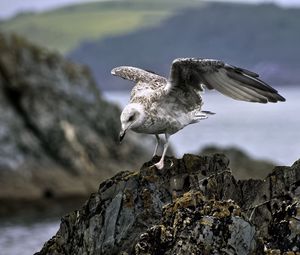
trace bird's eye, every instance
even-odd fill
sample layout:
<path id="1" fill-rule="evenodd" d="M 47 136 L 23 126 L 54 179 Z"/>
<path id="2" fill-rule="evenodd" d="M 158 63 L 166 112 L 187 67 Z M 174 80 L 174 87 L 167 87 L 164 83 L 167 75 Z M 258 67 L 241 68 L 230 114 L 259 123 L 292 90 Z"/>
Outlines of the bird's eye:
<path id="1" fill-rule="evenodd" d="M 128 121 L 130 122 L 134 120 L 134 115 L 133 115 L 129 117 Z"/>

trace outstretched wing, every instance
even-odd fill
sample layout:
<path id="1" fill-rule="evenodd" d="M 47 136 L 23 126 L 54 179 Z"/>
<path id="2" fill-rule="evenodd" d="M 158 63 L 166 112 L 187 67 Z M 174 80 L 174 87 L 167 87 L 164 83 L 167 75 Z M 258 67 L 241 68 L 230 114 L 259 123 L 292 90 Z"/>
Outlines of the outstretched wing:
<path id="1" fill-rule="evenodd" d="M 158 81 L 162 79 L 165 81 L 165 78 L 162 77 L 158 75 L 153 72 L 134 67 L 128 66 L 119 66 L 121 67 L 117 67 L 111 70 L 111 74 L 115 76 L 118 76 L 124 79 L 128 80 L 133 81 L 136 83 L 140 82 L 147 83 L 151 82 L 152 81 Z"/>
<path id="2" fill-rule="evenodd" d="M 253 72 L 227 64 L 219 60 L 191 58 L 180 58 L 173 61 L 169 78 L 172 90 L 179 88 L 183 90 L 189 86 L 193 86 L 196 90 L 203 91 L 202 85 L 209 89 L 215 89 L 225 95 L 237 100 L 264 103 L 270 102 L 285 101 L 285 99 L 273 88 L 258 78 L 260 76 Z"/>
<path id="3" fill-rule="evenodd" d="M 135 67 L 125 66 L 120 66 L 112 69 L 111 73 L 116 76 L 132 81 L 136 83 L 131 92 L 131 99 L 130 97 L 131 102 L 146 102 L 146 101 L 150 104 L 155 101 L 159 100 L 166 94 L 166 90 L 164 90 L 165 86 L 167 83 L 167 79 L 152 72 L 141 69 Z"/>

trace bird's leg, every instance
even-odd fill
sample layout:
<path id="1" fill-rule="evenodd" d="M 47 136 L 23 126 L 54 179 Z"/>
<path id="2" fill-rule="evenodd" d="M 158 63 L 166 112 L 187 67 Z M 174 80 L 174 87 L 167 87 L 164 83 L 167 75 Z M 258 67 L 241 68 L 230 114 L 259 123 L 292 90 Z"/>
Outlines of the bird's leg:
<path id="1" fill-rule="evenodd" d="M 159 135 L 157 134 L 155 134 L 156 140 L 156 144 L 154 152 L 153 157 L 156 155 L 157 151 L 160 141 Z"/>
<path id="2" fill-rule="evenodd" d="M 166 143 L 165 141 L 164 146 L 164 147 L 163 151 L 162 156 L 159 162 L 155 164 L 155 167 L 159 169 L 162 169 L 164 166 L 164 159 L 167 149 L 168 149 L 169 141 L 168 141 L 170 136 L 169 134 L 165 134 Z"/>

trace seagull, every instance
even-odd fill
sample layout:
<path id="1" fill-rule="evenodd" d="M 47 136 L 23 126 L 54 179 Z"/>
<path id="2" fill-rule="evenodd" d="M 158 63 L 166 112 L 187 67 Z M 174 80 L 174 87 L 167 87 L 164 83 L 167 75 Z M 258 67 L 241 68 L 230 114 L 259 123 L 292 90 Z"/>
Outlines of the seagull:
<path id="1" fill-rule="evenodd" d="M 162 155 L 159 161 L 154 166 L 158 169 L 163 169 L 164 165 L 164 159 L 169 143 L 169 137 L 189 124 L 193 124 L 207 118 L 212 112 L 202 110 L 203 102 L 201 95 L 205 88 L 209 90 L 214 89 L 227 96 L 236 100 L 261 103 L 273 103 L 286 100 L 276 90 L 263 81 L 259 79 L 259 75 L 251 71 L 231 65 L 219 60 L 212 59 L 190 58 L 177 58 L 172 63 L 168 79 L 153 72 L 135 67 L 127 66 L 122 66 L 112 69 L 111 74 L 136 83 L 132 90 L 129 104 L 126 105 L 121 114 L 120 119 L 121 123 L 120 142 L 122 141 L 127 131 L 131 130 L 135 132 L 155 135 L 156 139 L 156 144 L 153 157 L 156 153 L 160 142 L 159 134 L 165 134 L 165 140 Z"/>

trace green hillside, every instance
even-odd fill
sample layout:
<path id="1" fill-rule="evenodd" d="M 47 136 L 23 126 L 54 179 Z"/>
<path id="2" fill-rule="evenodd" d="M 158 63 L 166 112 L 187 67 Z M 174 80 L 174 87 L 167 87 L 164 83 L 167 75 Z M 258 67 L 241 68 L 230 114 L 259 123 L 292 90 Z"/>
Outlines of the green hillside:
<path id="1" fill-rule="evenodd" d="M 170 64 L 175 57 L 199 57 L 220 59 L 232 64 L 252 70 L 260 74 L 263 79 L 273 85 L 294 85 L 300 83 L 299 73 L 300 67 L 300 53 L 299 49 L 300 41 L 300 9 L 288 9 L 269 4 L 256 5 L 216 3 L 196 8 L 190 8 L 175 15 L 166 20 L 156 27 L 141 29 L 132 33 L 83 43 L 69 54 L 70 58 L 78 62 L 89 65 L 98 83 L 105 89 L 117 89 L 124 88 L 124 81 L 110 75 L 110 70 L 114 67 L 122 65 L 130 65 L 152 70 L 158 73 L 168 75 Z"/>
<path id="2" fill-rule="evenodd" d="M 126 1 L 94 2 L 70 6 L 38 14 L 33 13 L 21 14 L 10 20 L 0 23 L 0 30 L 19 34 L 40 45 L 65 53 L 78 46 L 81 41 L 104 38 L 104 37 L 122 34 L 141 28 L 148 27 L 157 24 L 167 17 L 173 14 L 175 10 L 196 5 L 200 6 L 200 1 L 196 1 L 190 0 L 186 1 L 176 0 L 167 0 L 163 1 L 155 0 L 124 0 Z"/>

